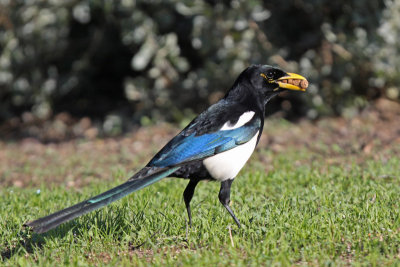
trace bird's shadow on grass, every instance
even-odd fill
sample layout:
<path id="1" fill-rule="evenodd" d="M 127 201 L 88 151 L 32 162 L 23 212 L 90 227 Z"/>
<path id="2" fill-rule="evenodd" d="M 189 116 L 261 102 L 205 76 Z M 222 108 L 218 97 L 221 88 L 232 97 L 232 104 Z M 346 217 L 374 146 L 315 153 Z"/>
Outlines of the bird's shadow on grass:
<path id="1" fill-rule="evenodd" d="M 13 257 L 13 256 L 22 252 L 31 253 L 34 251 L 35 247 L 41 247 L 43 243 L 39 240 L 37 235 L 33 236 L 29 236 L 28 232 L 24 230 L 21 230 L 17 235 L 16 239 L 7 244 L 2 244 L 0 253 L 1 259 L 3 262 Z"/>
<path id="2" fill-rule="evenodd" d="M 133 229 L 136 231 L 140 231 L 144 221 L 144 211 L 137 211 L 132 218 L 132 214 L 128 214 L 126 207 L 120 207 L 118 208 L 114 208 L 112 212 L 107 212 L 103 210 L 97 211 L 80 219 L 65 223 L 46 233 L 40 234 L 32 232 L 29 228 L 25 228 L 19 231 L 11 241 L 0 246 L 0 256 L 3 261 L 11 259 L 13 256 L 27 253 L 30 254 L 38 250 L 41 250 L 45 244 L 53 240 L 64 238 L 72 232 L 73 236 L 73 240 L 84 240 L 90 238 L 88 234 L 91 228 L 95 229 L 100 238 L 111 236 L 115 241 L 122 240 L 122 236 Z M 129 248 L 134 249 L 140 247 L 142 243 L 134 245 L 135 242 L 129 242 Z M 154 237 L 153 233 L 150 238 Z M 17 224 L 14 228 L 18 228 Z"/>
<path id="3" fill-rule="evenodd" d="M 30 254 L 37 250 L 41 250 L 44 244 L 50 239 L 55 239 L 64 237 L 70 230 L 76 227 L 83 227 L 83 225 L 79 225 L 79 223 L 70 222 L 58 228 L 43 234 L 38 234 L 33 232 L 28 228 L 24 228 L 17 233 L 13 239 L 6 244 L 2 244 L 0 252 L 1 259 L 4 261 L 11 259 L 14 255 L 19 255 L 22 253 L 26 254 Z M 14 227 L 18 229 L 18 226 Z"/>

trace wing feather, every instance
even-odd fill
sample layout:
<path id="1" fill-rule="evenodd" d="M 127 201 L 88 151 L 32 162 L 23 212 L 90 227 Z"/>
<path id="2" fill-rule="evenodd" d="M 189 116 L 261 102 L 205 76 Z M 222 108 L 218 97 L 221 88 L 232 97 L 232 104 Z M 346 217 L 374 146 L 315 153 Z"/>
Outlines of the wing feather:
<path id="1" fill-rule="evenodd" d="M 189 136 L 185 136 L 182 133 L 170 141 L 171 142 L 153 158 L 148 165 L 152 167 L 162 167 L 173 166 L 195 160 L 203 159 L 228 150 L 247 142 L 258 132 L 261 123 L 259 119 L 255 118 L 241 127 L 235 129 L 219 131 L 212 133 L 208 133 L 197 136 L 195 132 L 190 134 Z"/>

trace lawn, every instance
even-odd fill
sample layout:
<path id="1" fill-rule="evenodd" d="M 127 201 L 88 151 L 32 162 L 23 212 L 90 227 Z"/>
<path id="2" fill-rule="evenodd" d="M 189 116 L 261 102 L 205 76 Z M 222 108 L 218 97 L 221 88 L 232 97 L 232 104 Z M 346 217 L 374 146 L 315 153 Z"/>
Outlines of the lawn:
<path id="1" fill-rule="evenodd" d="M 218 200 L 219 183 L 203 182 L 198 186 L 192 203 L 193 227 L 188 228 L 182 194 L 187 181 L 178 179 L 166 179 L 131 195 L 103 209 L 96 211 L 41 235 L 35 234 L 22 227 L 23 223 L 76 203 L 121 183 L 136 169 L 143 165 L 178 129 L 156 125 L 116 139 L 73 140 L 55 144 L 44 144 L 28 139 L 15 142 L 0 142 L 0 197 L 2 205 L 0 212 L 0 254 L 4 266 L 107 265 L 116 266 L 125 265 L 140 266 L 149 264 L 174 266 L 179 265 L 213 266 L 240 265 L 252 266 L 323 265 L 400 265 L 400 213 L 399 209 L 400 175 L 400 149 L 399 126 L 390 120 L 385 128 L 380 118 L 372 115 L 383 111 L 374 110 L 363 116 L 345 120 L 324 119 L 316 123 L 304 122 L 293 124 L 273 118 L 268 123 L 258 151 L 239 175 L 232 186 L 231 205 L 243 226 L 240 230 Z"/>

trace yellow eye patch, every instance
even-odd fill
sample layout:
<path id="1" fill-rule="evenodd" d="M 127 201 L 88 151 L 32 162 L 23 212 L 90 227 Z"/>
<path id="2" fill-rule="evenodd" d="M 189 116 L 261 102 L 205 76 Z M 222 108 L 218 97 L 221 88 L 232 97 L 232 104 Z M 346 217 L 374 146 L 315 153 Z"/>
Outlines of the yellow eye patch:
<path id="1" fill-rule="evenodd" d="M 269 82 L 271 83 L 275 81 L 271 78 L 269 78 L 263 73 L 261 73 L 260 76 L 261 76 Z"/>

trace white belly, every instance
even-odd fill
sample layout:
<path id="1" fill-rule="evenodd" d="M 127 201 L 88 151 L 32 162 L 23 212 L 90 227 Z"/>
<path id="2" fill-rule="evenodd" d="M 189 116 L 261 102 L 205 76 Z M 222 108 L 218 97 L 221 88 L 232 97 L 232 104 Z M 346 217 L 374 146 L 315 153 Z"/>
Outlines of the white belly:
<path id="1" fill-rule="evenodd" d="M 204 165 L 213 178 L 217 180 L 222 181 L 235 178 L 250 157 L 254 150 L 257 142 L 258 133 L 250 140 L 246 143 L 238 146 L 230 150 L 221 153 L 203 160 Z"/>

